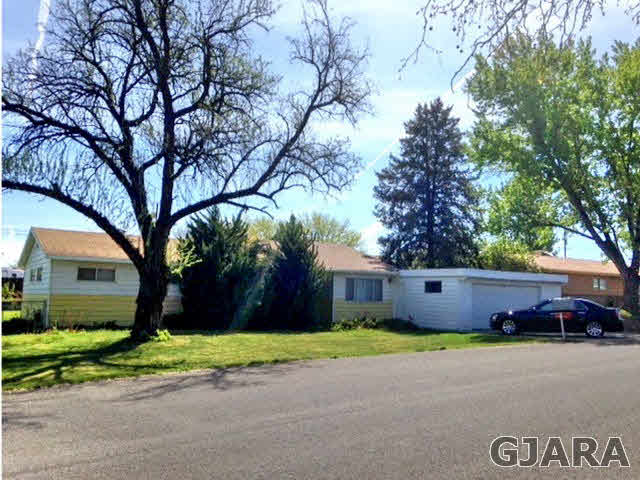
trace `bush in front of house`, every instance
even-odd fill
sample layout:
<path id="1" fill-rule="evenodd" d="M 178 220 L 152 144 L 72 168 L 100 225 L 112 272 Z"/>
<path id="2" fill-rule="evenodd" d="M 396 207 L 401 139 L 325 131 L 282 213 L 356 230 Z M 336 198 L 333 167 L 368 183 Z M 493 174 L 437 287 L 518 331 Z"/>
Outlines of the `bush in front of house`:
<path id="1" fill-rule="evenodd" d="M 33 333 L 37 331 L 35 323 L 33 319 L 29 319 L 20 317 L 15 317 L 9 320 L 2 322 L 2 334 L 7 335 L 25 333 Z"/>
<path id="2" fill-rule="evenodd" d="M 186 253 L 195 259 L 181 271 L 180 280 L 184 314 L 177 316 L 165 315 L 165 324 L 169 329 L 227 330 L 246 308 L 247 299 L 261 273 L 259 261 L 260 245 L 248 241 L 247 233 L 248 225 L 238 216 L 232 219 L 222 218 L 217 208 L 213 208 L 198 216 L 189 223 L 186 235 L 180 242 L 179 252 L 183 255 Z"/>
<path id="3" fill-rule="evenodd" d="M 379 319 L 373 316 L 368 315 L 355 316 L 350 318 L 344 318 L 332 324 L 330 329 L 333 331 L 343 331 L 361 329 L 383 329 L 391 331 L 417 331 L 421 329 L 414 324 L 401 319 L 393 318 Z"/>
<path id="4" fill-rule="evenodd" d="M 314 238 L 292 214 L 289 221 L 279 225 L 274 239 L 277 246 L 271 254 L 271 263 L 266 274 L 262 303 L 253 316 L 250 323 L 251 329 L 268 330 L 326 330 L 330 327 L 328 315 L 322 311 L 329 277 L 326 271 L 318 261 Z"/>
<path id="5" fill-rule="evenodd" d="M 336 322 L 331 325 L 331 331 L 343 331 L 361 329 L 374 329 L 379 328 L 380 322 L 374 317 L 366 315 L 357 316 L 344 318 Z"/>

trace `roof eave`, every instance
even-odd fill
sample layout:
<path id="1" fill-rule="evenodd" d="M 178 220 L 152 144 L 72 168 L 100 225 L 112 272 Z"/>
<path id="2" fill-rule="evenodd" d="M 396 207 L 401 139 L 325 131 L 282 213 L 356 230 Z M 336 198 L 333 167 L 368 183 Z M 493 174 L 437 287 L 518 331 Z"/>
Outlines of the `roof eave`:
<path id="1" fill-rule="evenodd" d="M 27 262 L 33 248 L 33 246 L 37 240 L 34 233 L 32 228 L 30 228 L 18 261 L 17 266 L 23 269 L 26 268 Z"/>
<path id="2" fill-rule="evenodd" d="M 75 261 L 83 262 L 106 263 L 111 263 L 132 264 L 133 262 L 128 259 L 115 258 L 101 257 L 88 257 L 66 256 L 50 256 L 50 258 L 54 260 Z"/>
<path id="3" fill-rule="evenodd" d="M 369 270 L 347 269 L 333 269 L 327 268 L 327 270 L 333 273 L 359 274 L 370 274 L 391 275 L 395 276 L 399 272 L 390 270 Z"/>

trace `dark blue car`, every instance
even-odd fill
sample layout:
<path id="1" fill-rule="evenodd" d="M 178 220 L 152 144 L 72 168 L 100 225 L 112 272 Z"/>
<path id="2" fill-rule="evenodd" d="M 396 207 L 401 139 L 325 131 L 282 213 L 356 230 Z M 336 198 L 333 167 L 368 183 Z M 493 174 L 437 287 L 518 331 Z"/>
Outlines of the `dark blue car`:
<path id="1" fill-rule="evenodd" d="M 601 337 L 606 332 L 620 332 L 624 330 L 623 322 L 619 309 L 605 307 L 588 299 L 563 297 L 561 298 L 549 299 L 523 310 L 493 313 L 490 318 L 490 325 L 492 329 L 501 331 L 507 335 L 513 335 L 519 332 L 561 332 L 561 326 L 560 319 L 562 314 L 565 331 L 575 333 L 584 333 L 591 337 Z"/>

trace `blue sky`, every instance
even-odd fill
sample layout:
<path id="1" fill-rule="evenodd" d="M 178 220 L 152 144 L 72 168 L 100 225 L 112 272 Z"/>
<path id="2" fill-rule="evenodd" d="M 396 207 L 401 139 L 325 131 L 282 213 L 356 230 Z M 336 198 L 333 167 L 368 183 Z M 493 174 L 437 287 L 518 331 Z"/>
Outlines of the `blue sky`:
<path id="1" fill-rule="evenodd" d="M 458 89 L 453 93 L 449 85 L 452 75 L 464 59 L 453 47 L 457 42 L 444 22 L 432 32 L 431 43 L 445 52 L 439 55 L 425 50 L 416 64 L 411 64 L 399 74 L 400 59 L 412 51 L 418 41 L 421 23 L 415 13 L 420 5 L 419 1 L 390 2 L 386 0 L 372 0 L 365 2 L 338 2 L 329 0 L 333 14 L 351 16 L 358 23 L 352 37 L 356 44 L 368 44 L 371 54 L 368 70 L 378 90 L 373 99 L 376 115 L 362 118 L 357 129 L 336 122 L 317 125 L 319 132 L 348 134 L 352 141 L 353 151 L 360 155 L 365 168 L 357 176 L 353 188 L 334 198 L 326 198 L 301 191 L 289 192 L 278 198 L 280 209 L 270 211 L 276 218 L 287 218 L 290 214 L 320 211 L 351 222 L 352 227 L 363 233 L 366 251 L 377 253 L 376 239 L 383 229 L 374 216 L 373 187 L 376 183 L 375 172 L 388 164 L 388 152 L 396 150 L 396 142 L 403 133 L 403 123 L 411 117 L 417 103 L 430 101 L 439 95 L 454 106 L 453 113 L 461 118 L 462 128 L 469 128 L 473 120 L 466 96 Z M 32 226 L 99 231 L 93 222 L 57 202 L 17 192 L 3 194 L 2 205 L 2 265 L 16 261 L 28 230 Z M 305 75 L 288 63 L 286 38 L 300 31 L 300 1 L 284 1 L 269 33 L 261 33 L 256 48 L 290 84 L 301 82 Z M 4 56 L 38 39 L 37 25 L 40 1 L 36 0 L 3 1 L 2 39 Z M 596 15 L 589 31 L 598 50 L 604 51 L 616 40 L 634 41 L 640 30 L 620 11 L 610 11 L 605 18 Z M 568 251 L 570 257 L 600 259 L 600 250 L 587 240 L 571 236 Z M 56 0 L 51 0 L 54 9 Z"/>

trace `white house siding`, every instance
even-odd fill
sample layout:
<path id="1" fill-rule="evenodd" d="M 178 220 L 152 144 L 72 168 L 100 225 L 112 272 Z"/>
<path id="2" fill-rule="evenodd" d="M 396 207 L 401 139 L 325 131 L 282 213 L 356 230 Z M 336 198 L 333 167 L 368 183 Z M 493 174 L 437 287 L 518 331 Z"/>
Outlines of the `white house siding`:
<path id="1" fill-rule="evenodd" d="M 50 277 L 51 269 L 51 262 L 36 242 L 33 247 L 26 263 L 23 288 L 23 294 L 25 297 L 29 295 L 34 296 L 48 296 L 49 294 Z M 38 268 L 42 268 L 42 281 L 31 281 L 31 269 L 35 270 Z"/>
<path id="2" fill-rule="evenodd" d="M 351 318 L 358 316 L 367 315 L 382 319 L 386 318 L 390 318 L 394 315 L 393 308 L 393 298 L 391 286 L 389 279 L 393 278 L 393 274 L 377 274 L 352 272 L 354 273 L 335 272 L 333 276 L 333 321 L 339 321 L 346 318 Z M 382 279 L 382 302 L 368 302 L 364 303 L 360 302 L 346 301 L 345 297 L 346 291 L 346 278 L 369 278 Z"/>
<path id="3" fill-rule="evenodd" d="M 36 311 L 41 311 L 43 314 L 43 321 L 48 322 L 50 295 L 50 282 L 51 262 L 35 240 L 30 254 L 25 264 L 25 272 L 23 286 L 23 292 L 22 315 L 29 318 Z M 31 281 L 31 270 L 37 271 L 38 268 L 42 268 L 42 274 L 40 282 L 37 280 Z"/>
<path id="4" fill-rule="evenodd" d="M 53 259 L 52 264 L 51 283 L 51 295 L 58 295 L 70 294 L 75 295 L 110 295 L 133 296 L 138 294 L 139 281 L 137 272 L 133 264 L 120 263 L 84 262 Z M 77 276 L 79 267 L 86 268 L 107 268 L 116 270 L 116 277 L 115 282 L 87 281 L 78 280 Z"/>
<path id="5" fill-rule="evenodd" d="M 451 277 L 439 277 L 405 276 L 401 273 L 400 277 L 393 280 L 398 282 L 397 297 L 394 301 L 398 304 L 395 308 L 398 317 L 412 322 L 422 328 L 428 328 L 444 330 L 459 330 L 459 324 L 461 304 L 467 300 L 461 296 L 460 278 Z M 442 281 L 442 293 L 425 293 L 425 281 Z"/>

